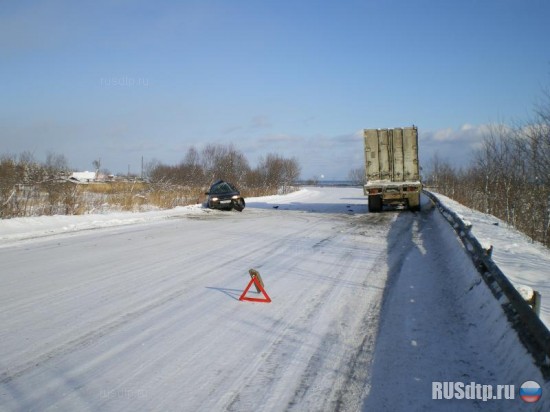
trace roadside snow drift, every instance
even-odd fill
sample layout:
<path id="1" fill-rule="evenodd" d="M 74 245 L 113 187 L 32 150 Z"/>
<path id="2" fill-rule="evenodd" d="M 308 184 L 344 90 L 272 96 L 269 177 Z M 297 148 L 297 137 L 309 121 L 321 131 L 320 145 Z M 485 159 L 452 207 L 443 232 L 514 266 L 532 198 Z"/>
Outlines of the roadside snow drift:
<path id="1" fill-rule="evenodd" d="M 503 221 L 492 216 L 468 208 L 442 195 L 436 194 L 441 202 L 472 223 L 472 232 L 483 245 L 493 245 L 493 260 L 511 281 L 518 287 L 526 286 L 540 292 L 542 296 L 542 301 L 540 317 L 547 327 L 550 328 L 550 250 L 537 242 L 533 242 L 522 233 L 510 227 Z"/>
<path id="2" fill-rule="evenodd" d="M 547 395 L 550 390 L 530 355 L 522 345 L 515 331 L 510 326 L 500 304 L 493 296 L 472 264 L 454 230 L 432 205 L 424 201 L 422 217 L 412 220 L 406 215 L 400 215 L 390 231 L 389 238 L 397 241 L 391 248 L 397 252 L 389 255 L 390 274 L 382 314 L 381 330 L 378 336 L 370 380 L 370 389 L 365 401 L 363 411 L 380 410 L 429 410 L 466 411 L 547 410 L 550 404 L 544 397 L 536 406 L 524 403 L 519 397 L 519 388 L 522 383 L 531 380 L 538 381 Z M 433 382 L 451 382 L 472 383 L 492 386 L 489 400 L 479 399 L 433 400 L 425 394 L 433 390 Z M 498 396 L 498 385 L 515 385 L 515 400 L 491 399 Z"/>

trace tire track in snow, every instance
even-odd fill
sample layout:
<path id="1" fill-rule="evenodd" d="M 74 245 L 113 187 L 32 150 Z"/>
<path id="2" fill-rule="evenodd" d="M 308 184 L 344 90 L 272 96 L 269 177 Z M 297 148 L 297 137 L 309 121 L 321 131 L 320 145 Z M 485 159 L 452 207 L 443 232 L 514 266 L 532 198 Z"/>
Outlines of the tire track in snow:
<path id="1" fill-rule="evenodd" d="M 117 329 L 151 311 L 173 300 L 182 296 L 185 290 L 178 290 L 166 296 L 134 311 L 127 313 L 115 320 L 104 324 L 99 328 L 89 332 L 50 350 L 30 360 L 24 364 L 10 367 L 9 371 L 0 374 L 0 383 L 7 383 L 23 375 L 30 370 L 42 366 L 47 362 L 54 358 L 62 356 L 80 349 L 89 345 Z"/>
<path id="2" fill-rule="evenodd" d="M 253 247 L 244 249 L 232 258 L 216 264 L 212 264 L 211 257 L 208 253 L 193 259 L 193 268 L 203 268 L 203 270 L 191 271 L 192 275 L 187 277 L 165 289 L 160 291 L 153 286 L 164 280 L 153 278 L 145 270 L 142 277 L 149 280 L 145 283 L 138 278 L 134 278 L 134 282 L 141 290 L 158 292 L 138 301 L 130 300 L 124 308 L 120 308 L 120 302 L 115 313 L 106 314 L 103 318 L 94 320 L 94 324 L 98 325 L 94 329 L 79 336 L 65 336 L 66 340 L 62 343 L 50 342 L 44 342 L 42 346 L 46 350 L 19 364 L 10 364 L 7 371 L 0 373 L 0 383 L 7 383 L 25 374 L 33 369 L 41 367 L 48 362 L 88 346 L 105 336 L 110 334 L 150 312 L 178 298 L 183 298 L 192 288 L 194 281 L 204 278 L 206 271 L 215 273 L 229 264 L 244 260 L 267 248 L 269 250 L 277 250 L 290 239 L 295 237 L 302 230 L 297 230 L 283 238 L 279 238 Z M 70 299 L 82 300 L 82 293 L 77 293 L 73 287 L 53 294 L 43 293 L 38 299 L 35 297 L 15 303 L 5 310 L 16 313 L 60 301 L 65 295 Z M 95 284 L 101 284 L 112 275 L 106 275 L 77 285 L 76 289 L 83 291 Z M 116 286 L 108 285 L 105 290 L 93 290 L 93 295 L 104 296 L 108 294 L 107 290 L 113 288 L 119 290 Z M 129 233 L 123 232 L 122 236 L 127 237 Z M 302 216 L 302 220 L 311 221 Z M 123 275 L 121 282 L 125 280 Z"/>
<path id="3" fill-rule="evenodd" d="M 348 250 L 336 258 L 332 265 L 339 268 L 335 278 L 340 280 L 339 288 L 332 282 L 326 282 L 323 289 L 316 292 L 314 300 L 301 313 L 285 323 L 285 327 L 277 332 L 277 338 L 262 356 L 263 361 L 259 369 L 254 369 L 246 383 L 240 382 L 244 389 L 234 392 L 232 399 L 228 401 L 222 409 L 230 411 L 247 410 L 252 407 L 254 402 L 268 405 L 279 410 L 280 404 L 274 405 L 272 397 L 279 397 L 287 405 L 285 410 L 313 410 L 325 407 L 329 404 L 341 409 L 349 400 L 355 406 L 360 405 L 365 381 L 360 379 L 360 375 L 368 372 L 364 367 L 370 361 L 374 339 L 372 332 L 377 323 L 380 297 L 366 304 L 355 306 L 356 301 L 347 306 L 354 305 L 353 313 L 359 306 L 361 313 L 352 314 L 361 319 L 353 325 L 353 342 L 344 342 L 342 338 L 348 331 L 347 319 L 332 322 L 330 328 L 321 330 L 322 334 L 312 340 L 299 338 L 314 329 L 320 317 L 327 315 L 322 312 L 328 310 L 326 302 L 338 301 L 338 297 L 350 282 L 345 276 L 352 268 L 354 260 L 361 250 Z M 350 225 L 346 230 L 314 243 L 311 248 L 318 253 L 321 249 L 332 250 L 339 250 L 338 245 L 362 228 Z M 302 373 L 297 377 L 296 388 L 292 394 L 281 394 L 277 384 L 289 373 L 289 364 L 298 360 L 304 362 Z M 381 255 L 373 262 L 372 267 L 376 267 L 385 260 L 385 247 Z M 317 384 L 327 386 L 329 391 L 319 391 L 314 388 Z M 301 262 L 294 262 L 290 269 L 292 272 L 298 270 Z M 327 384 L 327 371 L 334 381 Z M 344 307 L 342 312 L 350 312 L 349 307 Z M 391 218 L 387 218 L 385 223 L 389 225 Z M 359 285 L 354 281 L 354 288 Z M 258 387 L 263 388 L 259 394 Z"/>
<path id="4" fill-rule="evenodd" d="M 379 296 L 382 292 L 384 268 L 377 256 L 385 250 L 386 232 L 392 218 L 383 216 L 262 210 L 250 216 L 225 214 L 223 219 L 175 219 L 150 225 L 151 230 L 130 234 L 124 227 L 112 240 L 100 256 L 110 258 L 105 267 L 116 262 L 115 252 L 130 260 L 137 251 L 141 264 L 123 273 L 113 271 L 108 275 L 95 278 L 79 275 L 90 289 L 74 286 L 59 296 L 60 308 L 69 310 L 83 298 L 96 324 L 92 330 L 68 318 L 67 329 L 48 321 L 48 327 L 59 335 L 49 349 L 66 346 L 63 351 L 47 350 L 36 341 L 27 352 L 35 359 L 50 352 L 53 356 L 9 381 L 6 389 L 8 406 L 24 398 L 26 406 L 38 409 L 57 408 L 61 410 L 93 409 L 110 411 L 125 409 L 172 410 L 177 406 L 191 410 L 256 409 L 319 409 L 343 399 L 339 390 L 347 383 L 354 354 L 368 346 L 363 340 L 368 333 L 374 337 L 376 331 L 363 329 L 375 326 L 364 322 L 365 315 L 376 323 Z M 243 288 L 249 266 L 259 267 L 267 273 L 268 291 L 274 300 L 270 306 L 235 302 L 235 288 Z M 92 260 L 95 255 L 87 249 L 79 264 Z M 135 244 L 120 248 L 125 236 L 134 238 Z M 52 260 L 68 249 L 52 249 Z M 128 394 L 145 393 L 145 398 L 122 397 Z M 265 384 L 265 391 L 254 386 L 254 379 Z M 106 299 L 94 305 L 94 293 Z M 51 287 L 46 296 L 57 293 L 57 287 Z M 147 257 L 139 248 L 152 248 Z M 45 329 L 35 335 L 49 338 Z M 86 236 L 101 238 L 99 234 L 88 232 Z M 147 234 L 158 240 L 143 241 Z M 29 312 L 22 320 L 33 319 Z M 337 201 L 328 206 L 335 211 Z M 383 275 L 371 277 L 378 271 Z"/>

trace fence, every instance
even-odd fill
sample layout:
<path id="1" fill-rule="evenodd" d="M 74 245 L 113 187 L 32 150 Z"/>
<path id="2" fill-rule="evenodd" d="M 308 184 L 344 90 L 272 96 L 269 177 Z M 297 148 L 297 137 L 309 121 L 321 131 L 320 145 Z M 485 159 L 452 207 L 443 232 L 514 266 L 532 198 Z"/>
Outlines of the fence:
<path id="1" fill-rule="evenodd" d="M 444 217 L 451 225 L 460 238 L 477 269 L 497 300 L 500 302 L 509 321 L 517 332 L 521 341 L 534 358 L 535 362 L 539 367 L 545 379 L 550 379 L 550 332 L 537 315 L 535 311 L 540 302 L 540 294 L 535 292 L 535 300 L 532 307 L 525 300 L 495 263 L 492 259 L 490 251 L 483 248 L 478 240 L 471 232 L 471 224 L 465 222 L 453 211 L 444 206 L 434 194 L 424 190 L 424 194 L 430 198 Z"/>

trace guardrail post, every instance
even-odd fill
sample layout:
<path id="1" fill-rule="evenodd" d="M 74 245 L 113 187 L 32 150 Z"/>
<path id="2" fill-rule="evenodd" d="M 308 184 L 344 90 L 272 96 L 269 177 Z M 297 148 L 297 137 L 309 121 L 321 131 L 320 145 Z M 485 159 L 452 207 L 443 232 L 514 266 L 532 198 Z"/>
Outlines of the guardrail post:
<path id="1" fill-rule="evenodd" d="M 540 292 L 539 292 L 535 290 L 533 292 L 533 309 L 536 314 L 536 315 L 540 317 L 540 313 L 541 303 L 542 298 Z"/>

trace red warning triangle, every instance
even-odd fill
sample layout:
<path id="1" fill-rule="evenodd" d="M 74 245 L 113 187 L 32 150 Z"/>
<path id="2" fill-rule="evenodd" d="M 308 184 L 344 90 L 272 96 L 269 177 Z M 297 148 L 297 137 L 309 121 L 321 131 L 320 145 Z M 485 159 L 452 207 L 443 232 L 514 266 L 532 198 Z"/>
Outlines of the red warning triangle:
<path id="1" fill-rule="evenodd" d="M 250 281 L 242 294 L 239 299 L 240 301 L 244 301 L 261 302 L 268 303 L 272 301 L 261 284 L 257 277 L 254 276 Z M 263 294 L 264 298 L 260 298 L 246 297 L 246 295 L 253 283 L 254 285 L 255 283 L 255 287 Z"/>

